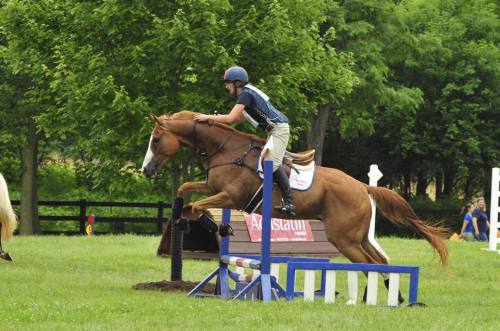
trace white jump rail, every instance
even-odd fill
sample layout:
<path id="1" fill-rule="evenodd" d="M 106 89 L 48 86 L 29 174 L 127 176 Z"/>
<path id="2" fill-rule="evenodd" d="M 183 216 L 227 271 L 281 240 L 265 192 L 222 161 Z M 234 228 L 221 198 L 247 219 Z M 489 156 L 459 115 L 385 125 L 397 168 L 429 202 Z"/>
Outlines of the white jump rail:
<path id="1" fill-rule="evenodd" d="M 286 295 L 287 301 L 303 295 L 305 301 L 314 301 L 316 296 L 324 296 L 325 303 L 331 303 L 335 302 L 336 283 L 336 271 L 347 271 L 348 283 L 348 299 L 347 304 L 356 304 L 358 295 L 358 272 L 368 272 L 367 294 L 366 303 L 369 305 L 377 305 L 378 274 L 383 273 L 389 274 L 388 306 L 398 306 L 398 299 L 400 274 L 410 274 L 409 295 L 409 304 L 417 304 L 418 283 L 419 275 L 419 268 L 415 266 L 402 266 L 356 263 L 290 262 L 288 265 L 287 276 Z M 324 293 L 315 290 L 315 271 L 319 271 L 326 272 Z M 297 292 L 295 289 L 295 274 L 296 270 L 305 270 L 304 288 L 304 292 Z"/>

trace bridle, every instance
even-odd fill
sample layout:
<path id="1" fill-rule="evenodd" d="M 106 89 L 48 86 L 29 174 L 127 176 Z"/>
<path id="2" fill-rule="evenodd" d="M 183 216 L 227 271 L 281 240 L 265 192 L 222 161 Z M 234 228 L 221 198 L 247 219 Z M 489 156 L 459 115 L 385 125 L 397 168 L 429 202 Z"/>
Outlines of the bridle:
<path id="1" fill-rule="evenodd" d="M 248 148 L 243 154 L 243 155 L 231 161 L 217 164 L 213 165 L 210 165 L 210 159 L 214 156 L 220 152 L 230 139 L 234 136 L 236 132 L 234 131 L 228 134 L 226 138 L 220 143 L 214 151 L 209 154 L 205 149 L 199 148 L 198 144 L 198 140 L 197 133 L 196 129 L 199 122 L 194 121 L 193 128 L 193 148 L 195 152 L 202 160 L 205 164 L 207 179 L 210 170 L 218 167 L 230 165 L 235 165 L 244 167 L 248 168 L 257 174 L 257 168 L 246 164 L 245 161 L 247 155 L 254 149 L 258 150 L 262 150 L 262 146 L 255 146 L 252 141 L 245 143 L 246 146 L 248 143 Z M 206 122 L 209 128 L 214 125 L 210 122 Z"/>
<path id="2" fill-rule="evenodd" d="M 193 148 L 196 154 L 198 154 L 203 161 L 208 161 L 212 157 L 222 150 L 226 143 L 234 136 L 235 132 L 231 132 L 227 137 L 212 153 L 208 154 L 208 152 L 207 151 L 203 149 L 198 147 L 198 141 L 196 129 L 199 122 L 198 121 L 194 121 L 193 128 Z M 213 123 L 207 122 L 208 127 L 212 127 Z"/>

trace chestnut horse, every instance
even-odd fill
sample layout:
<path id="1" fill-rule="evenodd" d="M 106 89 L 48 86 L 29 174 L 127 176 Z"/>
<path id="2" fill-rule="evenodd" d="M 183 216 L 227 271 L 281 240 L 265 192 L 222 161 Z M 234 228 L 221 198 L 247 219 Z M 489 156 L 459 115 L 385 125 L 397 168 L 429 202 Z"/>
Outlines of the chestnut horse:
<path id="1" fill-rule="evenodd" d="M 187 182 L 181 185 L 177 192 L 177 197 L 183 197 L 190 191 L 202 193 L 209 196 L 190 205 L 191 211 L 198 217 L 207 209 L 214 208 L 244 209 L 262 183 L 255 170 L 265 140 L 254 135 L 243 133 L 229 126 L 214 122 L 197 122 L 193 120 L 196 113 L 183 111 L 169 115 L 152 116 L 156 124 L 151 136 L 149 147 L 143 165 L 143 173 L 149 177 L 156 173 L 182 146 L 186 146 L 200 157 L 207 172 L 207 180 L 200 182 Z M 410 227 L 427 240 L 439 255 L 441 264 L 446 267 L 448 254 L 447 248 L 442 238 L 448 233 L 445 228 L 427 224 L 418 218 L 410 205 L 397 193 L 386 188 L 369 186 L 336 169 L 317 166 L 311 189 L 304 191 L 293 191 L 297 219 L 317 219 L 323 222 L 327 238 L 343 255 L 353 262 L 387 264 L 387 259 L 368 241 L 368 232 L 372 210 L 369 195 L 375 200 L 378 208 L 387 219 L 396 225 Z M 273 191 L 273 201 L 278 201 L 282 196 L 276 187 Z M 273 210 L 273 217 L 290 218 L 277 210 Z"/>

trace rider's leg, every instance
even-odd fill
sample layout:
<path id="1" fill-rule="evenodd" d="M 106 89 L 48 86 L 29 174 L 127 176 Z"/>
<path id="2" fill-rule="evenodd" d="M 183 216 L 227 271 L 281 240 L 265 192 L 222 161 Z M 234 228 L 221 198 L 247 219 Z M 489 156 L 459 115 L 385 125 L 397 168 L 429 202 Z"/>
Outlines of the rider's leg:
<path id="1" fill-rule="evenodd" d="M 278 184 L 283 196 L 284 203 L 282 207 L 282 212 L 294 216 L 295 214 L 293 210 L 294 206 L 292 195 L 288 178 L 282 166 L 281 166 L 288 142 L 290 134 L 288 123 L 278 123 L 269 133 L 269 139 L 272 139 L 272 149 L 270 149 L 270 155 L 267 157 L 273 161 L 273 181 Z"/>
<path id="2" fill-rule="evenodd" d="M 288 177 L 285 172 L 283 166 L 279 166 L 277 170 L 273 174 L 273 181 L 278 184 L 282 194 L 283 198 L 283 203 L 281 211 L 289 215 L 295 216 L 294 208 L 295 207 L 292 195 L 292 190 L 291 190 Z"/>

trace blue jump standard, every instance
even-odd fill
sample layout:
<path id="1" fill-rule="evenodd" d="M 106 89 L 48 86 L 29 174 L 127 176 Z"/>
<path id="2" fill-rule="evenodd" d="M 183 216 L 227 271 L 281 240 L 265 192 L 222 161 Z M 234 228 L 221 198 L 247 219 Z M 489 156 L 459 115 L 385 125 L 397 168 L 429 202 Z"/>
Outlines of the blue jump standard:
<path id="1" fill-rule="evenodd" d="M 409 274 L 410 278 L 409 291 L 409 305 L 418 304 L 417 299 L 419 275 L 419 267 L 413 266 L 401 266 L 376 264 L 354 263 L 307 262 L 292 262 L 288 262 L 286 293 L 286 299 L 290 300 L 302 294 L 302 292 L 295 292 L 295 270 L 318 270 L 322 271 L 322 284 L 324 284 L 325 272 L 328 270 L 358 271 L 365 272 L 392 273 L 400 273 Z"/>
<path id="2" fill-rule="evenodd" d="M 258 289 L 258 299 L 265 301 L 269 301 L 281 297 L 285 297 L 285 290 L 277 283 L 276 278 L 270 275 L 270 267 L 271 263 L 305 262 L 329 262 L 328 258 L 313 258 L 278 256 L 271 256 L 271 226 L 272 204 L 272 190 L 273 186 L 272 177 L 272 161 L 266 160 L 264 163 L 264 183 L 263 196 L 262 219 L 262 229 L 261 252 L 260 256 L 241 254 L 229 254 L 230 236 L 222 237 L 220 243 L 220 253 L 219 266 L 188 293 L 188 296 L 203 297 L 197 293 L 208 284 L 210 280 L 216 277 L 216 291 L 215 296 L 232 300 L 245 298 L 245 295 L 256 288 Z M 229 285 L 229 278 L 235 279 L 235 273 L 228 269 L 229 257 L 234 257 L 259 260 L 260 264 L 260 275 L 256 277 L 247 284 L 240 290 L 232 290 Z M 224 209 L 222 216 L 222 224 L 230 224 L 230 209 Z"/>

